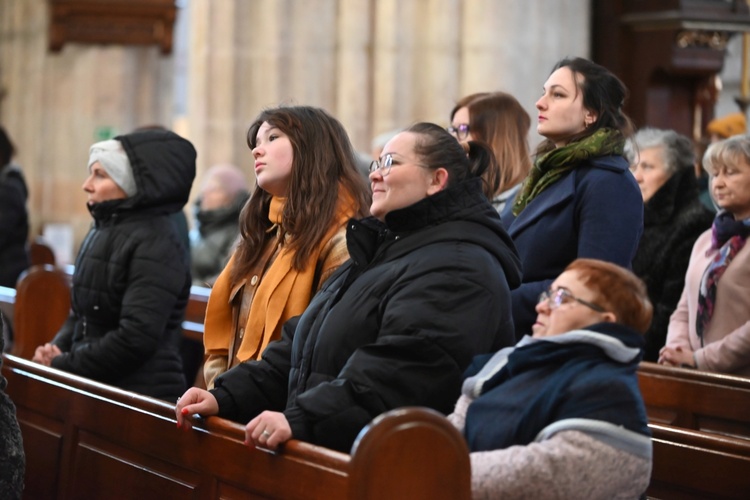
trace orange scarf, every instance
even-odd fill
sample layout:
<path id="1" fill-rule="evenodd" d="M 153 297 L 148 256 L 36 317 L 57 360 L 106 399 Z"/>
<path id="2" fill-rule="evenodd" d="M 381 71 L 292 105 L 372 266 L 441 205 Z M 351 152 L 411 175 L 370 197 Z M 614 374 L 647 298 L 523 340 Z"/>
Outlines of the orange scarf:
<path id="1" fill-rule="evenodd" d="M 353 197 L 341 186 L 333 223 L 316 249 L 310 256 L 303 270 L 297 272 L 292 265 L 295 254 L 282 245 L 276 257 L 261 279 L 252 301 L 243 339 L 236 355 L 240 361 L 257 359 L 270 342 L 280 337 L 283 324 L 289 319 L 304 312 L 314 292 L 313 287 L 316 268 L 320 254 L 330 240 L 355 213 Z M 207 354 L 227 354 L 235 336 L 231 298 L 233 287 L 229 277 L 235 257 L 234 254 L 215 283 L 208 300 L 204 329 L 204 345 Z M 273 197 L 269 209 L 269 220 L 275 224 L 280 224 L 285 200 Z"/>

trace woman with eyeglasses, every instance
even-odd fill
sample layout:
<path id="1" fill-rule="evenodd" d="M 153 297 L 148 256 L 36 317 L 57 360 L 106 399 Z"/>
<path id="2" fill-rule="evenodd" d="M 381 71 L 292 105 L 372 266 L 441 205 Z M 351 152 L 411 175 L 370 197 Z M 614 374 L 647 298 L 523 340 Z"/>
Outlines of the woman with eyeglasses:
<path id="1" fill-rule="evenodd" d="M 462 374 L 475 354 L 490 352 L 513 343 L 514 335 L 510 309 L 510 289 L 520 282 L 519 260 L 495 210 L 481 191 L 481 174 L 494 159 L 490 151 L 480 143 L 468 142 L 465 149 L 441 127 L 425 122 L 410 127 L 386 143 L 381 159 L 372 164 L 370 178 L 373 194 L 370 218 L 348 222 L 347 241 L 351 259 L 329 279 L 301 316 L 286 323 L 282 339 L 268 346 L 261 360 L 243 363 L 218 378 L 212 392 L 191 388 L 179 401 L 176 408 L 178 426 L 190 427 L 190 415 L 216 415 L 246 424 L 246 441 L 251 444 L 273 449 L 293 438 L 348 452 L 360 430 L 379 414 L 394 408 L 417 405 L 449 413 L 460 391 Z"/>
<path id="2" fill-rule="evenodd" d="M 687 270 L 682 295 L 670 320 L 665 345 L 660 352 L 659 363 L 674 366 L 682 366 L 742 376 L 750 376 L 750 251 L 747 241 L 750 236 L 750 135 L 741 135 L 714 143 L 707 150 L 703 159 L 703 167 L 712 177 L 711 186 L 712 196 L 720 208 L 711 228 L 698 237 L 694 245 Z"/>
<path id="3" fill-rule="evenodd" d="M 630 121 L 621 109 L 627 90 L 620 80 L 605 68 L 585 59 L 575 58 L 558 61 L 543 87 L 542 95 L 536 104 L 538 111 L 537 132 L 547 139 L 537 148 L 534 165 L 516 198 L 511 210 L 503 211 L 502 218 L 522 258 L 523 284 L 513 292 L 513 314 L 518 337 L 530 333 L 534 322 L 537 297 L 568 264 L 579 257 L 600 259 L 630 268 L 643 228 L 643 200 L 623 153 L 625 141 L 631 130 Z"/>
<path id="4" fill-rule="evenodd" d="M 341 123 L 322 109 L 306 106 L 283 106 L 262 111 L 247 131 L 247 143 L 253 157 L 257 187 L 240 213 L 240 239 L 232 256 L 214 283 L 208 302 L 204 328 L 204 346 L 207 357 L 203 369 L 206 386 L 212 388 L 217 377 L 242 361 L 258 359 L 269 342 L 279 339 L 284 322 L 304 311 L 313 295 L 330 275 L 349 258 L 345 238 L 345 227 L 349 217 L 360 217 L 366 214 L 370 195 L 358 169 L 354 151 L 347 134 Z"/>
<path id="5" fill-rule="evenodd" d="M 522 182 L 528 174 L 532 167 L 527 138 L 530 127 L 530 117 L 517 100 L 509 94 L 501 92 L 471 94 L 459 100 L 451 112 L 451 125 L 447 130 L 459 141 L 475 140 L 484 142 L 491 147 L 496 159 L 496 163 L 483 174 L 485 193 L 500 214 L 508 202 L 513 200 L 520 189 Z"/>
<path id="6" fill-rule="evenodd" d="M 638 385 L 637 371 L 644 344 L 643 334 L 651 322 L 652 310 L 644 283 L 631 272 L 614 264 L 592 259 L 577 259 L 539 296 L 532 336 L 525 336 L 515 347 L 503 349 L 492 355 L 478 356 L 467 371 L 461 394 L 449 419 L 465 436 L 470 452 L 473 498 L 549 498 L 552 491 L 555 498 L 638 498 L 649 485 L 652 460 L 652 448 L 645 409 Z"/>

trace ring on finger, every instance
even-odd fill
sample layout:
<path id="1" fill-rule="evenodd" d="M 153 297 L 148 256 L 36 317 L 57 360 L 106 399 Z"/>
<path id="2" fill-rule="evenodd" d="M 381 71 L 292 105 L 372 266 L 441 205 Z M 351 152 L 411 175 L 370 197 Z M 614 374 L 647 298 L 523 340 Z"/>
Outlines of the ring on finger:
<path id="1" fill-rule="evenodd" d="M 261 434 L 261 436 L 265 437 L 267 440 L 271 435 L 271 433 L 267 430 L 263 430 Z"/>

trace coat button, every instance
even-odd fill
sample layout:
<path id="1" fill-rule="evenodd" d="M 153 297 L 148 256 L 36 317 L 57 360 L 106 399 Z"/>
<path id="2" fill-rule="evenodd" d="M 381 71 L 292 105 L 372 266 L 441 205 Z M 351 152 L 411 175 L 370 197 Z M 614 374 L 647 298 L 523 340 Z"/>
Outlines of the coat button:
<path id="1" fill-rule="evenodd" d="M 259 279 L 257 275 L 253 275 L 250 282 L 251 284 L 251 286 L 255 286 L 258 282 Z"/>

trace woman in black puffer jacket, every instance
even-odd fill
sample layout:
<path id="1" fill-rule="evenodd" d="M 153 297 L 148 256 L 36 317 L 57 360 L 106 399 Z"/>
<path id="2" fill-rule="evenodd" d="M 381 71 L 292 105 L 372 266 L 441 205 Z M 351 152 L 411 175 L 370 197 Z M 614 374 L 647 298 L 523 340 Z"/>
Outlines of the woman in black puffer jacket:
<path id="1" fill-rule="evenodd" d="M 89 197 L 88 206 L 95 222 L 84 240 L 77 258 L 72 287 L 72 313 L 53 341 L 37 349 L 34 360 L 50 366 L 153 397 L 172 401 L 183 392 L 186 385 L 179 353 L 181 326 L 190 290 L 191 280 L 186 249 L 169 215 L 182 209 L 187 200 L 194 177 L 196 152 L 190 142 L 169 131 L 150 130 L 117 137 L 91 146 L 89 176 L 83 186 Z"/>
<path id="2" fill-rule="evenodd" d="M 349 221 L 346 238 L 351 259 L 327 280 L 302 315 L 285 322 L 281 340 L 270 343 L 259 361 L 244 362 L 220 376 L 211 392 L 192 387 L 175 406 L 179 426 L 191 427 L 189 415 L 215 415 L 246 423 L 246 442 L 274 449 L 291 437 L 342 451 L 349 451 L 359 431 L 380 413 L 403 406 L 425 406 L 447 414 L 460 391 L 462 374 L 474 355 L 512 345 L 514 338 L 510 291 L 521 283 L 519 257 L 496 212 L 482 191 L 481 173 L 495 160 L 489 148 L 475 141 L 462 146 L 440 126 L 424 123 L 412 126 L 389 141 L 380 160 L 372 165 L 370 177 L 373 193 L 370 218 Z"/>

